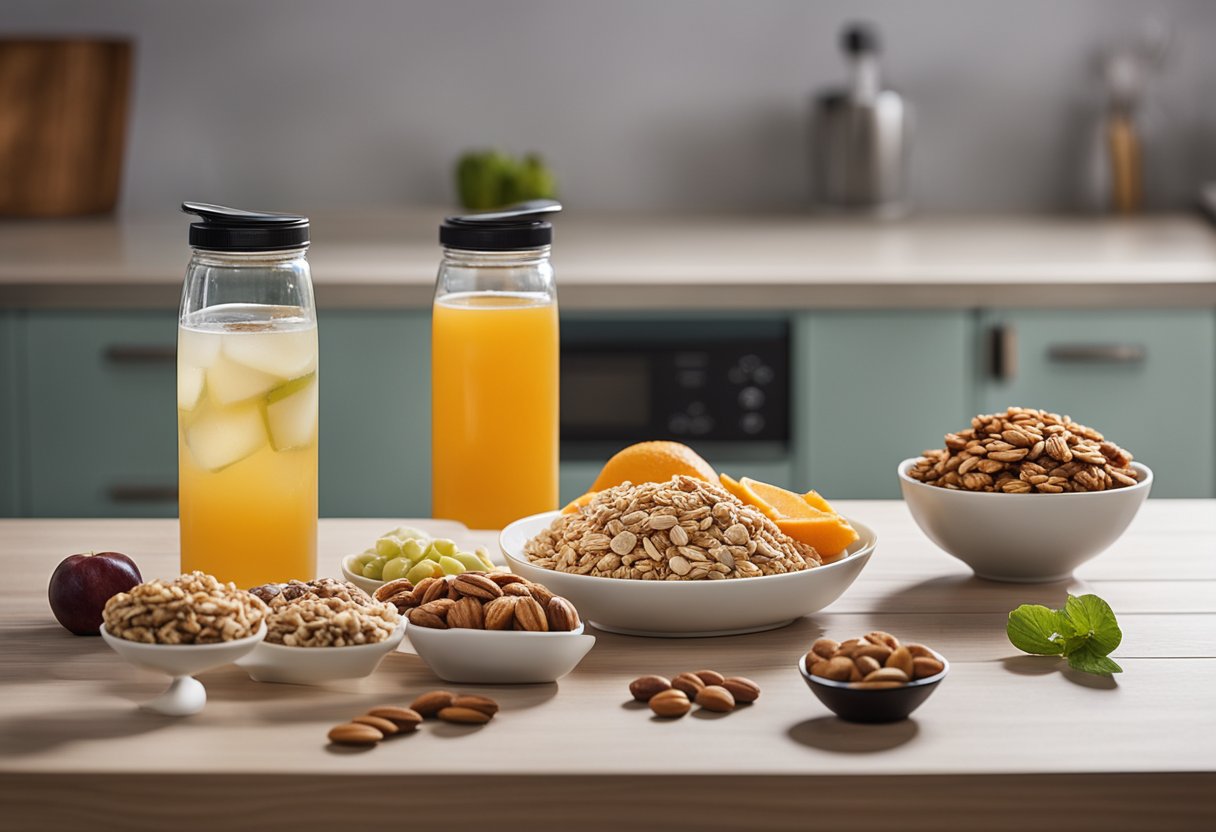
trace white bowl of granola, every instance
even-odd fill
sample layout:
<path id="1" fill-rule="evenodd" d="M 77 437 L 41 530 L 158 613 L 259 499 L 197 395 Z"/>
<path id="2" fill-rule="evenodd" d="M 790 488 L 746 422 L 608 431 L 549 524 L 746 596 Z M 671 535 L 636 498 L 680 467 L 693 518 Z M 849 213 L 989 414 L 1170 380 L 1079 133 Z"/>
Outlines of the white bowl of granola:
<path id="1" fill-rule="evenodd" d="M 287 584 L 270 584 L 250 590 L 268 605 L 270 611 L 266 619 L 266 638 L 237 662 L 255 681 L 292 684 L 312 684 L 365 677 L 373 673 L 383 658 L 397 649 L 405 634 L 405 623 L 394 606 L 377 601 L 357 586 L 330 578 L 322 578 L 308 583 L 292 581 Z"/>
<path id="2" fill-rule="evenodd" d="M 523 518 L 508 525 L 500 534 L 500 546 L 512 571 L 530 580 L 542 583 L 574 603 L 585 620 L 598 629 L 630 635 L 662 637 L 718 636 L 762 631 L 782 627 L 803 616 L 816 612 L 838 599 L 856 579 L 874 551 L 877 539 L 872 529 L 849 518 L 859 537 L 837 561 L 788 573 L 716 580 L 647 580 L 583 575 L 551 569 L 533 563 L 525 553 L 526 544 L 549 526 L 561 513 L 554 511 Z"/>

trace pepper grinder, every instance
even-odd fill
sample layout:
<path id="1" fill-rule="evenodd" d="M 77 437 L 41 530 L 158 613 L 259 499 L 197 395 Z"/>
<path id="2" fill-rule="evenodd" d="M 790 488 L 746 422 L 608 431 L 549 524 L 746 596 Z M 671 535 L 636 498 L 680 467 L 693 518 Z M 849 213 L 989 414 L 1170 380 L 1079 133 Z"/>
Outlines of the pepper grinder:
<path id="1" fill-rule="evenodd" d="M 899 217 L 907 212 L 907 167 L 912 121 L 910 110 L 902 95 L 891 89 L 884 89 L 879 60 L 879 38 L 874 28 L 863 24 L 851 24 L 843 31 L 840 43 L 851 71 L 847 88 L 826 90 L 814 102 L 813 149 L 814 192 L 817 208 L 830 212 L 843 212 L 884 217 Z"/>

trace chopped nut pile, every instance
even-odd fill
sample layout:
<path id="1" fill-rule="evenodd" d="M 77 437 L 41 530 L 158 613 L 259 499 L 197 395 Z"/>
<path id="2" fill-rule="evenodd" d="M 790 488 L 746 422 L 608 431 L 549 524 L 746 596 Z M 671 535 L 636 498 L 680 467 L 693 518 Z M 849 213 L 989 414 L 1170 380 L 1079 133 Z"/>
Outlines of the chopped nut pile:
<path id="1" fill-rule="evenodd" d="M 224 584 L 212 576 L 196 571 L 170 581 L 153 580 L 135 586 L 130 591 L 116 594 L 107 601 L 103 613 L 106 631 L 113 636 L 140 643 L 181 645 L 218 643 L 241 639 L 255 634 L 267 616 L 267 607 L 260 599 L 230 583 Z"/>
<path id="2" fill-rule="evenodd" d="M 576 513 L 562 515 L 525 545 L 525 554 L 536 566 L 576 574 L 628 579 L 685 580 L 744 578 L 800 571 L 820 565 L 821 559 L 814 548 L 788 537 L 757 509 L 744 504 L 719 485 L 688 476 L 677 476 L 666 482 L 627 483 L 601 491 Z"/>
<path id="3" fill-rule="evenodd" d="M 378 643 L 387 639 L 400 624 L 400 617 L 392 605 L 378 602 L 354 584 L 327 578 L 307 583 L 293 581 L 285 585 L 273 584 L 256 588 L 252 591 L 270 602 L 266 641 L 293 647 L 338 647 Z"/>
<path id="4" fill-rule="evenodd" d="M 975 416 L 969 429 L 945 435 L 945 449 L 927 450 L 908 471 L 908 476 L 929 485 L 956 490 L 1013 493 L 1047 493 L 1103 491 L 1135 485 L 1138 481 L 1136 473 L 1130 466 L 1132 455 L 1093 429 L 1075 422 L 1070 417 L 1035 409 L 1011 407 L 1005 413 Z"/>

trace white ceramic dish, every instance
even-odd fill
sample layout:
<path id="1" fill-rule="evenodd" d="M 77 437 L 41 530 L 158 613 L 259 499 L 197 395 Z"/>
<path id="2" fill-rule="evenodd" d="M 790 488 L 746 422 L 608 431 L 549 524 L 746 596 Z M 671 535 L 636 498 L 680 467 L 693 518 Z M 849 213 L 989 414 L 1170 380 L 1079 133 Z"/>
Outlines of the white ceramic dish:
<path id="1" fill-rule="evenodd" d="M 1100 492 L 1044 494 L 1013 494 L 959 491 L 927 485 L 907 476 L 916 458 L 901 461 L 897 470 L 904 499 L 917 525 L 935 544 L 973 569 L 977 576 L 994 580 L 1018 582 L 1047 582 L 1067 579 L 1076 567 L 1105 550 L 1122 535 L 1149 494 L 1154 476 L 1147 466 L 1131 463 L 1140 481 L 1137 485 Z"/>
<path id="2" fill-rule="evenodd" d="M 202 710 L 207 700 L 205 688 L 192 675 L 231 663 L 256 648 L 265 637 L 266 627 L 263 623 L 256 634 L 243 639 L 212 644 L 186 644 L 180 645 L 148 644 L 131 641 L 113 636 L 102 626 L 100 632 L 104 642 L 129 663 L 142 668 L 166 674 L 172 677 L 171 685 L 161 696 L 141 706 L 158 713 L 174 716 L 194 715 Z"/>
<path id="3" fill-rule="evenodd" d="M 409 639 L 416 652 L 438 677 L 448 682 L 476 684 L 529 684 L 553 682 L 572 671 L 594 645 L 595 637 L 584 633 L 581 625 L 577 630 L 566 632 L 493 631 L 466 629 L 437 629 L 408 625 Z"/>
<path id="4" fill-rule="evenodd" d="M 554 511 L 523 518 L 507 526 L 500 535 L 500 546 L 512 571 L 541 584 L 574 603 L 583 619 L 600 629 L 631 635 L 667 637 L 717 636 L 761 631 L 780 627 L 831 604 L 853 583 L 873 552 L 878 539 L 869 527 L 849 519 L 860 536 L 841 559 L 829 565 L 782 575 L 714 581 L 645 581 L 578 575 L 536 567 L 523 554 L 524 544 L 560 514 Z"/>
<path id="5" fill-rule="evenodd" d="M 387 640 L 373 644 L 336 647 L 292 647 L 264 642 L 236 662 L 254 681 L 290 684 L 315 684 L 337 680 L 363 678 L 373 673 L 384 657 L 396 650 L 406 631 L 404 618 Z"/>

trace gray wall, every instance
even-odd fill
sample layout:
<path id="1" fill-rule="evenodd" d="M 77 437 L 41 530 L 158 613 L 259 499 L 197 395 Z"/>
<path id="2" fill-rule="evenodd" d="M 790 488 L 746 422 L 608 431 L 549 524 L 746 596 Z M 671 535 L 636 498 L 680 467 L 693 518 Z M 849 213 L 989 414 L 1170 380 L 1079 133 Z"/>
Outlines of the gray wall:
<path id="1" fill-rule="evenodd" d="M 356 203 L 443 202 L 451 198 L 450 165 L 461 148 L 490 144 L 545 152 L 558 174 L 568 203 L 595 209 L 787 210 L 807 202 L 806 117 L 808 93 L 842 75 L 835 40 L 844 20 L 870 18 L 883 30 L 891 76 L 917 107 L 920 124 L 912 175 L 917 205 L 927 211 L 1015 211 L 1065 208 L 1074 201 L 1078 144 L 1096 95 L 1091 55 L 1100 42 L 1126 34 L 1150 14 L 1172 22 L 1178 30 L 1173 61 L 1154 87 L 1148 197 L 1157 208 L 1186 205 L 1201 177 L 1215 177 L 1216 2 L 1199 0 L 890 0 L 886 2 L 822 2 L 782 0 L 413 0 L 5 0 L 0 5 L 0 34 L 120 33 L 138 40 L 138 65 L 123 203 L 129 213 L 169 211 L 184 197 L 301 210 Z"/>

